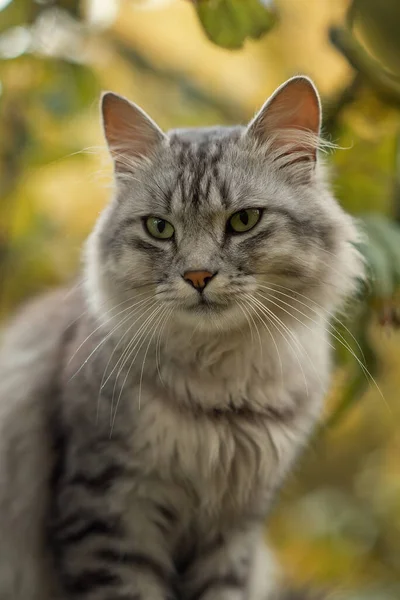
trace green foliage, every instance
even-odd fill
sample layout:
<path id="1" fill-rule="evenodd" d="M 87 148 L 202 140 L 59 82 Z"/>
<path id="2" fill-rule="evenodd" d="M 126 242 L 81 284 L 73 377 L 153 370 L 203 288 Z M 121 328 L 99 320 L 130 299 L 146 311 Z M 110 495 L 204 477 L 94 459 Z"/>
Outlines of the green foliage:
<path id="1" fill-rule="evenodd" d="M 257 39 L 272 29 L 276 21 L 276 13 L 265 6 L 261 0 L 208 0 L 193 0 L 201 23 L 208 38 L 214 43 L 224 48 L 231 49 L 240 49 L 246 39 Z"/>
<path id="2" fill-rule="evenodd" d="M 360 227 L 365 236 L 364 240 L 360 245 L 360 249 L 365 256 L 369 273 L 370 288 L 369 293 L 370 298 L 374 299 L 387 301 L 393 298 L 400 284 L 400 229 L 397 224 L 382 214 L 375 214 L 371 213 L 363 217 L 360 221 Z"/>
<path id="3" fill-rule="evenodd" d="M 348 22 L 351 29 L 357 37 L 360 36 L 363 43 L 368 51 L 387 69 L 398 76 L 400 75 L 400 38 L 399 34 L 400 12 L 400 3 L 396 0 L 386 0 L 382 3 L 375 0 L 353 0 L 348 15 Z"/>

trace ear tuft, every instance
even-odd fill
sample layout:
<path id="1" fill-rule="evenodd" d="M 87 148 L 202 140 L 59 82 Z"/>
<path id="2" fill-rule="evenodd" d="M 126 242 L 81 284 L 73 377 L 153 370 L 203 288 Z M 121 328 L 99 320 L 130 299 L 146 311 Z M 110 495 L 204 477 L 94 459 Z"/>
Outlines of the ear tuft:
<path id="1" fill-rule="evenodd" d="M 166 137 L 162 131 L 150 117 L 136 105 L 121 96 L 111 92 L 104 92 L 101 98 L 101 110 L 104 132 L 110 153 L 113 158 L 116 172 L 128 172 L 133 170 L 137 162 L 150 156 L 156 148 Z"/>
<path id="2" fill-rule="evenodd" d="M 262 144 L 268 144 L 277 157 L 285 156 L 288 163 L 309 161 L 312 165 L 316 161 L 321 122 L 321 107 L 319 95 L 312 81 L 308 77 L 299 76 L 291 79 L 278 88 L 272 96 L 266 102 L 258 113 L 248 126 L 247 135 L 252 137 Z"/>

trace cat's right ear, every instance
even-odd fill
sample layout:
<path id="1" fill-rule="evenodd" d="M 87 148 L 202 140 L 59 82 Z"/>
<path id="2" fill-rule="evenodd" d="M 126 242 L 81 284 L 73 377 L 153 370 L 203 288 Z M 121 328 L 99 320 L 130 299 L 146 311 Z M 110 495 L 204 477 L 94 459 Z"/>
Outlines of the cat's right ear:
<path id="1" fill-rule="evenodd" d="M 321 105 L 319 95 L 314 84 L 308 77 L 298 76 L 290 79 L 278 88 L 272 96 L 264 105 L 249 125 L 246 134 L 261 145 L 267 145 L 275 158 L 279 160 L 282 167 L 299 166 L 298 172 L 306 182 L 312 172 L 317 159 L 317 152 L 320 139 L 321 113 Z"/>
<path id="2" fill-rule="evenodd" d="M 116 173 L 132 172 L 139 161 L 149 157 L 155 151 L 156 147 L 166 139 L 165 135 L 152 119 L 140 108 L 126 99 L 112 92 L 104 92 L 101 98 L 101 110 L 104 133 L 110 153 L 113 159 Z"/>

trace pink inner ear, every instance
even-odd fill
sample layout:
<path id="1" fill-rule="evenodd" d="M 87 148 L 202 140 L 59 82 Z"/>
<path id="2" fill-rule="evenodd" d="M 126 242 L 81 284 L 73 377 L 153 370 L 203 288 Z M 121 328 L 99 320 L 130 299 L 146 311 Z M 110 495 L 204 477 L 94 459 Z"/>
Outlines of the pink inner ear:
<path id="1" fill-rule="evenodd" d="M 311 82 L 305 78 L 294 78 L 281 87 L 264 106 L 249 127 L 249 132 L 256 136 L 261 142 L 270 142 L 273 148 L 285 147 L 285 154 L 302 152 L 303 160 L 310 159 L 315 160 L 316 156 L 315 138 L 312 144 L 312 138 L 319 136 L 321 116 L 320 101 L 316 90 Z"/>
<path id="2" fill-rule="evenodd" d="M 273 99 L 266 114 L 267 120 L 270 126 L 279 129 L 298 129 L 304 131 L 309 131 L 315 134 L 319 134 L 320 124 L 320 106 L 318 97 L 314 89 L 308 82 L 304 83 L 300 81 L 287 86 L 284 90 Z"/>
<path id="3" fill-rule="evenodd" d="M 130 107 L 125 105 L 128 104 L 120 98 L 112 94 L 108 94 L 103 98 L 102 110 L 105 133 L 109 146 L 112 147 L 119 143 L 129 135 L 130 123 Z"/>
<path id="4" fill-rule="evenodd" d="M 129 161 L 133 161 L 148 156 L 152 151 L 157 143 L 161 142 L 164 137 L 164 135 L 158 127 L 141 109 L 127 100 L 113 93 L 106 93 L 102 100 L 102 111 L 105 135 L 111 154 L 113 157 L 117 168 L 130 165 Z"/>

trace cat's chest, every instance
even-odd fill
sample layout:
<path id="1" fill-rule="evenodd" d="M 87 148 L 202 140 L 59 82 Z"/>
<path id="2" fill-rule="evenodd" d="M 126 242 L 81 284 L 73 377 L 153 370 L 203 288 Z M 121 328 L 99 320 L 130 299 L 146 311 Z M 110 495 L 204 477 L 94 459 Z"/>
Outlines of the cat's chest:
<path id="1" fill-rule="evenodd" d="M 218 413 L 211 415 L 198 414 L 172 406 L 160 397 L 145 400 L 137 414 L 137 423 L 134 442 L 136 459 L 148 474 L 165 480 L 168 485 L 175 485 L 186 490 L 199 509 L 213 515 L 226 511 L 239 513 L 248 510 L 257 510 L 280 481 L 297 451 L 298 441 L 293 426 L 278 419 L 276 415 L 259 416 L 241 413 L 225 415 Z"/>

